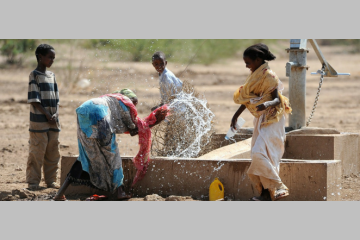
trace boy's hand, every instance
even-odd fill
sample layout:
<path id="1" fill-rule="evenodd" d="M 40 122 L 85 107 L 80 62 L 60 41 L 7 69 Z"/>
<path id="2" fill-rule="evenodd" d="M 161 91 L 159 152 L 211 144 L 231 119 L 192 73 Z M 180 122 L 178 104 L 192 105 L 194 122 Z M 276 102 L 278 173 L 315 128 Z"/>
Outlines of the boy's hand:
<path id="1" fill-rule="evenodd" d="M 52 119 L 54 119 L 56 121 L 58 117 L 58 114 L 56 112 L 54 115 L 53 113 Z"/>
<path id="2" fill-rule="evenodd" d="M 46 113 L 45 115 L 48 121 L 48 122 L 52 124 L 53 123 L 55 123 L 55 120 L 53 119 L 53 115 L 52 117 L 49 113 Z"/>

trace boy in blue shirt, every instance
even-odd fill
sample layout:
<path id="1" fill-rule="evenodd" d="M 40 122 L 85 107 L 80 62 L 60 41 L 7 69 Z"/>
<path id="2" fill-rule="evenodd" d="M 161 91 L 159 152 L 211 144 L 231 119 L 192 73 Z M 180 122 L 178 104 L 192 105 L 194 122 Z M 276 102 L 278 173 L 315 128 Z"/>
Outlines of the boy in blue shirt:
<path id="1" fill-rule="evenodd" d="M 183 84 L 181 80 L 176 77 L 171 71 L 166 68 L 167 63 L 166 58 L 164 53 L 159 51 L 159 52 L 154 53 L 152 57 L 152 64 L 157 72 L 159 73 L 159 83 L 160 87 L 161 103 L 151 109 L 153 111 L 159 107 L 167 103 L 169 103 L 172 97 L 180 92 L 181 92 Z"/>
<path id="2" fill-rule="evenodd" d="M 35 190 L 39 189 L 39 185 L 41 178 L 41 168 L 43 167 L 44 178 L 48 188 L 59 188 L 56 182 L 57 178 L 58 164 L 60 159 L 59 142 L 60 123 L 58 119 L 59 107 L 59 94 L 57 84 L 55 78 L 55 74 L 50 71 L 46 71 L 46 68 L 50 68 L 54 61 L 55 57 L 55 51 L 53 47 L 47 44 L 40 44 L 37 48 L 35 52 L 38 64 L 36 69 L 30 73 L 29 77 L 28 92 L 28 103 L 30 103 L 30 119 L 29 132 L 30 136 L 29 145 L 29 153 L 26 171 L 26 179 L 29 189 Z"/>

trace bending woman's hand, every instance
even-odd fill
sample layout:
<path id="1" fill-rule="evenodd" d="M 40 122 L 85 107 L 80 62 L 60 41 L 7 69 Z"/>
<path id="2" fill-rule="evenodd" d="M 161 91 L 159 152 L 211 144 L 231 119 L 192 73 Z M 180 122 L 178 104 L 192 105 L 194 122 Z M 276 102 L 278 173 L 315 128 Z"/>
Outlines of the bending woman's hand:
<path id="1" fill-rule="evenodd" d="M 159 123 L 165 119 L 167 114 L 169 110 L 165 109 L 158 109 L 160 110 L 156 111 L 155 116 L 157 120 L 157 123 Z"/>
<path id="2" fill-rule="evenodd" d="M 136 129 L 130 129 L 129 132 L 131 136 L 134 136 L 138 134 L 138 128 L 134 128 Z"/>

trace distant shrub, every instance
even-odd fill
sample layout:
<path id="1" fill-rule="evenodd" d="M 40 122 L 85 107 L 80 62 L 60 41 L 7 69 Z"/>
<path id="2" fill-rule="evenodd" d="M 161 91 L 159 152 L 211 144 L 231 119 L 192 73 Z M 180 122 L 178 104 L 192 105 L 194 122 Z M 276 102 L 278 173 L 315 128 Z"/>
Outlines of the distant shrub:
<path id="1" fill-rule="evenodd" d="M 22 62 L 22 55 L 30 51 L 34 51 L 35 53 L 36 44 L 36 40 L 32 39 L 2 39 L 4 40 L 0 40 L 0 44 L 1 46 L 0 51 L 1 55 L 5 56 L 6 58 L 6 62 L 9 64 L 21 64 Z"/>
<path id="2" fill-rule="evenodd" d="M 234 57 L 236 53 L 244 49 L 251 44 L 256 43 L 260 41 L 266 43 L 273 42 L 273 40 L 245 39 L 111 39 L 107 40 L 101 39 L 90 39 L 82 45 L 87 48 L 109 49 L 118 52 L 122 52 L 122 60 L 139 62 L 150 61 L 153 53 L 157 51 L 163 51 L 168 59 L 172 61 L 185 63 L 191 60 L 195 63 L 210 64 L 230 57 Z"/>

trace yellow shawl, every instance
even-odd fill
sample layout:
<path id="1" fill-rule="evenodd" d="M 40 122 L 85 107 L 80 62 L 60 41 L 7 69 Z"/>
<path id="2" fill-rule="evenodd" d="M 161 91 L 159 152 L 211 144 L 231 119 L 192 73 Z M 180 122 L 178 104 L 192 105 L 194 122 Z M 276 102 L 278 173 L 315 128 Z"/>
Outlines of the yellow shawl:
<path id="1" fill-rule="evenodd" d="M 257 118 L 261 116 L 265 112 L 265 117 L 261 125 L 264 125 L 276 122 L 278 122 L 281 116 L 285 113 L 291 113 L 292 110 L 290 106 L 289 100 L 279 92 L 280 104 L 274 107 L 268 107 L 266 110 L 258 112 L 256 106 L 257 106 L 267 101 L 272 101 L 271 93 L 278 87 L 279 79 L 277 75 L 272 71 L 266 62 L 248 76 L 244 85 L 241 86 L 234 94 L 234 102 L 238 104 L 243 104 L 250 111 L 253 116 Z"/>

